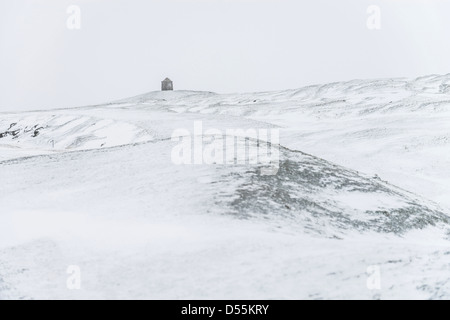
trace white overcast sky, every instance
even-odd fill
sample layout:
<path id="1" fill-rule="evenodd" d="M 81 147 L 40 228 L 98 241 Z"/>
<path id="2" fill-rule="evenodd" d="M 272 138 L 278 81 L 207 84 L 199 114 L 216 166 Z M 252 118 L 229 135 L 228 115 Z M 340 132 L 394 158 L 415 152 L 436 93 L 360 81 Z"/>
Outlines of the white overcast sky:
<path id="1" fill-rule="evenodd" d="M 296 88 L 311 84 L 362 78 L 397 77 L 413 77 L 433 73 L 450 74 L 450 0 L 261 0 L 0 0 L 0 111 L 7 111 L 75 106 L 105 102 L 160 89 L 160 81 L 167 76 L 173 80 L 175 89 L 200 90 L 219 92 L 248 92 Z M 381 9 L 381 31 L 370 31 L 366 25 L 368 5 L 378 5 Z M 69 16 L 66 11 L 69 5 L 78 5 L 81 10 L 81 30 L 70 30 L 65 26 Z"/>

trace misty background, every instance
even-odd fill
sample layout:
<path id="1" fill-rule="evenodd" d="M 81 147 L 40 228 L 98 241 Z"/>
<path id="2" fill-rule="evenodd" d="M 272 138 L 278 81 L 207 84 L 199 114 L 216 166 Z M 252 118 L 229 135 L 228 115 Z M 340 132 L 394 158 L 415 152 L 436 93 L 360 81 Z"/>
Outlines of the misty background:
<path id="1" fill-rule="evenodd" d="M 362 78 L 411 77 L 435 73 L 444 74 L 450 72 L 450 18 L 450 0 L 398 0 L 394 1 L 336 0 L 301 1 L 297 0 L 40 0 L 0 0 L 0 111 L 14 111 L 76 106 L 106 102 L 160 89 L 160 81 L 167 77 L 172 78 L 176 90 L 195 90 L 221 92 L 249 92 L 298 88 L 305 85 Z M 81 30 L 67 29 L 67 7 L 74 4 L 81 9 Z M 366 24 L 369 16 L 367 9 L 371 4 L 381 7 L 381 30 L 369 30 Z"/>

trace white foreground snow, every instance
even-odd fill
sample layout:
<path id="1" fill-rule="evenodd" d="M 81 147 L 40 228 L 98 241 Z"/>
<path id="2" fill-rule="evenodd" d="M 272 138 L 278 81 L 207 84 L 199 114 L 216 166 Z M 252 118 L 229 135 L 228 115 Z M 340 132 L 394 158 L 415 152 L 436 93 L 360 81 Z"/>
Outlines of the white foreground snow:
<path id="1" fill-rule="evenodd" d="M 199 92 L 158 92 L 103 105 L 71 109 L 0 114 L 0 133 L 15 131 L 0 138 L 0 299 L 154 298 L 159 299 L 336 299 L 343 298 L 392 299 L 397 298 L 450 299 L 450 243 L 448 238 L 450 139 L 450 76 L 430 76 L 409 81 L 402 79 L 346 82 L 279 92 L 228 95 Z M 196 165 L 174 165 L 171 160 L 172 143 L 169 136 L 178 128 L 192 129 L 195 121 L 203 121 L 203 128 L 280 128 L 282 155 L 279 175 L 265 178 L 252 166 Z M 81 269 L 81 290 L 68 290 L 66 269 L 74 264 Z M 374 275 L 366 272 L 374 268 L 380 271 L 380 289 L 369 286 Z"/>

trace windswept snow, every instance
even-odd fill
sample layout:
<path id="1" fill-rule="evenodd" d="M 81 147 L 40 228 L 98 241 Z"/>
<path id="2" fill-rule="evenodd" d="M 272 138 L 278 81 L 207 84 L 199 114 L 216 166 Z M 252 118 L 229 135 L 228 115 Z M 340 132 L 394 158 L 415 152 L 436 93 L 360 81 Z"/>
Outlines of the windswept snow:
<path id="1" fill-rule="evenodd" d="M 184 113 L 216 114 L 238 117 L 260 121 L 282 128 L 281 144 L 292 149 L 303 151 L 355 170 L 382 177 L 404 188 L 425 196 L 450 209 L 450 200 L 448 196 L 450 173 L 447 169 L 450 162 L 450 75 L 431 75 L 414 79 L 393 79 L 359 80 L 311 86 L 303 88 L 276 92 L 219 95 L 210 93 L 178 92 L 169 98 L 156 92 L 125 100 L 158 109 Z"/>
<path id="2" fill-rule="evenodd" d="M 13 147 L 32 150 L 37 148 L 43 151 L 83 150 L 122 145 L 138 142 L 151 140 L 153 136 L 144 130 L 130 123 L 116 121 L 105 118 L 97 118 L 89 116 L 62 114 L 46 114 L 42 115 L 38 114 L 12 115 L 5 115 L 0 118 L 0 148 Z"/>
<path id="3" fill-rule="evenodd" d="M 374 299 L 409 298 L 450 298 L 449 266 L 449 182 L 450 76 L 428 76 L 417 79 L 357 80 L 276 92 L 225 95 L 190 91 L 155 92 L 98 106 L 0 115 L 0 299 L 67 298 L 228 298 L 235 299 L 258 298 L 281 299 L 365 298 Z M 176 143 L 170 139 L 173 130 L 181 128 L 192 130 L 195 121 L 202 121 L 204 128 L 280 129 L 280 161 L 277 175 L 261 175 L 261 165 L 175 165 L 171 159 L 171 152 Z M 66 268 L 74 265 L 81 268 L 81 290 L 68 290 Z M 368 286 L 374 275 L 365 271 L 379 270 L 381 288 Z"/>

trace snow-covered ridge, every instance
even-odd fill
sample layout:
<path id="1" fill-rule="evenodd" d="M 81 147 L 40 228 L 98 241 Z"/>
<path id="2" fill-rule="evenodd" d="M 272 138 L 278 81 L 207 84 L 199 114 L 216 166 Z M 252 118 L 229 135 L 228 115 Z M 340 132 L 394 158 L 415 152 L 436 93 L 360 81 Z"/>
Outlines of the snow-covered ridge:
<path id="1" fill-rule="evenodd" d="M 304 88 L 273 92 L 238 94 L 219 94 L 196 92 L 182 92 L 167 93 L 155 92 L 123 100 L 119 103 L 127 103 L 158 110 L 172 111 L 182 114 L 218 115 L 245 118 L 281 127 L 281 144 L 292 149 L 303 151 L 353 169 L 373 175 L 377 174 L 385 179 L 406 189 L 422 194 L 450 209 L 449 187 L 450 175 L 450 87 L 450 74 L 425 76 L 414 79 L 392 79 L 358 80 L 310 86 Z"/>
<path id="2" fill-rule="evenodd" d="M 109 147 L 151 140 L 152 136 L 142 129 L 130 123 L 117 121 L 106 118 L 98 118 L 89 116 L 65 114 L 53 115 L 44 113 L 42 114 L 22 114 L 8 115 L 0 117 L 0 146 L 7 147 L 6 146 L 24 149 L 40 149 L 44 152 L 82 150 Z"/>
<path id="3" fill-rule="evenodd" d="M 274 220 L 287 219 L 293 228 L 301 229 L 305 232 L 330 237 L 341 238 L 354 231 L 364 232 L 371 231 L 401 235 L 413 229 L 422 229 L 431 226 L 449 227 L 450 217 L 429 201 L 391 185 L 377 177 L 367 177 L 359 173 L 333 164 L 313 156 L 283 148 L 281 152 L 280 166 L 276 176 L 261 176 L 256 169 L 233 170 L 217 181 L 233 185 L 235 193 L 220 196 L 222 205 L 227 206 L 230 213 L 241 218 L 258 218 Z"/>
<path id="4" fill-rule="evenodd" d="M 316 108 L 310 110 L 314 112 L 322 106 L 329 104 L 345 103 L 350 107 L 371 105 L 381 107 L 368 111 L 380 111 L 394 107 L 396 102 L 403 101 L 408 98 L 422 98 L 403 107 L 413 107 L 412 111 L 419 106 L 425 107 L 430 104 L 438 104 L 448 102 L 450 98 L 450 74 L 447 75 L 433 75 L 421 77 L 414 79 L 399 78 L 395 79 L 356 80 L 308 86 L 303 88 L 280 91 L 231 94 L 218 94 L 210 92 L 188 91 L 161 92 L 157 91 L 117 101 L 111 104 L 145 104 L 180 107 L 184 105 L 189 106 L 188 110 L 193 109 L 197 111 L 205 109 L 209 113 L 211 108 L 222 111 L 235 112 L 232 108 L 224 108 L 233 106 L 240 109 L 242 113 L 248 115 L 262 110 L 261 105 L 272 104 L 277 104 L 281 106 L 275 112 L 280 113 L 288 111 L 298 103 L 302 103 L 303 107 L 309 106 L 308 102 L 315 104 Z M 346 114 L 349 110 L 340 110 L 336 107 L 333 111 Z M 431 97 L 435 100 L 428 104 L 423 102 Z M 321 100 L 322 105 L 316 105 Z"/>

